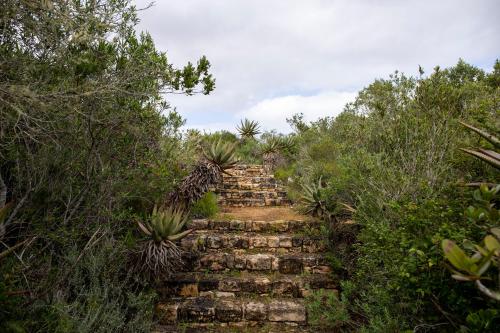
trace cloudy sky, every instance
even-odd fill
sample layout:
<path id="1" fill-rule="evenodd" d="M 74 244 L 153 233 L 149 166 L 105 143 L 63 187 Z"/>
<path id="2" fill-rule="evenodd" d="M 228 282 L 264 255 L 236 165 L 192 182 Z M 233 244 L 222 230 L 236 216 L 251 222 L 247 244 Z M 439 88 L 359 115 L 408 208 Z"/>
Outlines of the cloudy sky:
<path id="1" fill-rule="evenodd" d="M 394 0 L 358 0 L 354 1 L 314 0 L 157 0 L 153 7 L 140 13 L 139 30 L 148 31 L 153 37 L 158 49 L 166 51 L 170 62 L 179 67 L 189 61 L 195 62 L 201 55 L 206 55 L 212 65 L 212 72 L 216 79 L 216 89 L 211 95 L 185 96 L 170 95 L 166 97 L 187 120 L 186 127 L 209 130 L 233 129 L 240 119 L 246 117 L 260 122 L 264 128 L 286 132 L 290 130 L 285 119 L 298 112 L 303 112 L 307 120 L 314 120 L 321 116 L 333 116 L 341 112 L 346 102 L 353 100 L 357 92 L 377 78 L 385 78 L 396 69 L 415 76 L 420 64 L 428 74 L 435 65 L 445 67 L 455 64 L 459 58 L 490 71 L 494 62 L 500 55 L 500 0 L 471 0 L 467 1 L 427 0 L 402 1 Z M 146 7 L 151 1 L 136 0 L 138 8 Z"/>

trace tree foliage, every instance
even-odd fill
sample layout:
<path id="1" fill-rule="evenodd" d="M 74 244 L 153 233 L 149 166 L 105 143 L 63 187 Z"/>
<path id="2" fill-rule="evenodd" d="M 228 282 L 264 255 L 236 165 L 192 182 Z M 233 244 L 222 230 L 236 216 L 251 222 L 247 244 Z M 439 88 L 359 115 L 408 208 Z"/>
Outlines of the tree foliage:
<path id="1" fill-rule="evenodd" d="M 2 244 L 11 248 L 25 241 L 22 258 L 11 255 L 3 259 L 0 273 L 7 289 L 25 306 L 14 316 L 11 307 L 0 305 L 0 322 L 23 327 L 29 331 L 44 331 L 57 325 L 59 331 L 74 331 L 79 315 L 74 313 L 64 318 L 63 312 L 51 312 L 54 307 L 71 307 L 76 310 L 89 300 L 82 296 L 75 297 L 77 286 L 68 282 L 88 257 L 103 256 L 99 248 L 110 243 L 123 251 L 133 246 L 135 239 L 130 215 L 143 215 L 172 188 L 174 181 L 184 175 L 180 149 L 181 145 L 179 128 L 184 122 L 163 97 L 171 93 L 191 94 L 200 93 L 209 94 L 214 88 L 214 80 L 209 72 L 210 64 L 205 57 L 178 69 L 169 63 L 165 53 L 157 50 L 150 35 L 136 32 L 137 10 L 128 0 L 66 1 L 52 1 L 4 0 L 0 16 L 0 184 L 5 184 L 5 201 L 12 203 L 10 212 L 3 224 Z M 126 273 L 126 257 L 123 253 L 115 258 L 101 257 L 102 264 L 115 267 L 110 280 L 119 281 Z M 132 293 L 145 307 L 152 298 L 131 283 L 123 287 L 122 293 Z M 126 302 L 118 304 L 104 295 L 97 300 L 100 309 L 110 309 L 117 305 L 124 314 L 128 311 Z M 104 317 L 97 319 L 77 331 L 98 330 Z M 146 330 L 151 318 L 144 318 L 144 325 L 136 330 L 122 323 L 117 329 L 128 331 Z M 70 246 L 80 254 L 75 262 L 65 260 Z M 93 275 L 81 279 L 92 283 Z M 29 316 L 41 316 L 41 320 L 32 320 Z M 133 316 L 124 315 L 131 320 L 135 320 Z"/>
<path id="2" fill-rule="evenodd" d="M 306 124 L 300 114 L 289 120 L 297 136 L 300 151 L 291 167 L 294 172 L 291 191 L 298 198 L 303 191 L 299 184 L 311 184 L 321 177 L 324 187 L 321 192 L 325 209 L 334 215 L 347 216 L 353 222 L 346 225 L 333 225 L 332 235 L 334 252 L 343 263 L 342 273 L 349 282 L 349 298 L 351 321 L 342 323 L 355 331 L 380 332 L 414 330 L 435 327 L 440 331 L 456 331 L 463 328 L 473 331 L 473 327 L 493 327 L 498 318 L 488 317 L 495 305 L 486 297 L 480 297 L 473 286 L 458 283 L 450 278 L 440 243 L 445 239 L 462 240 L 466 238 L 478 243 L 487 236 L 488 231 L 483 222 L 473 223 L 463 217 L 463 210 L 471 201 L 471 189 L 465 185 L 470 182 L 498 183 L 499 175 L 496 169 L 461 152 L 459 148 L 480 146 L 489 152 L 492 144 L 476 134 L 464 130 L 461 121 L 492 134 L 498 134 L 499 124 L 500 89 L 498 85 L 499 61 L 495 63 L 493 71 L 487 73 L 460 60 L 455 66 L 445 69 L 436 68 L 429 74 L 411 78 L 397 71 L 387 79 L 379 79 L 360 91 L 355 101 L 347 105 L 342 113 L 335 118 L 325 118 Z M 498 276 L 488 275 L 492 286 L 497 285 Z M 348 213 L 338 207 L 351 207 Z M 342 234 L 347 226 L 351 226 L 343 238 Z"/>

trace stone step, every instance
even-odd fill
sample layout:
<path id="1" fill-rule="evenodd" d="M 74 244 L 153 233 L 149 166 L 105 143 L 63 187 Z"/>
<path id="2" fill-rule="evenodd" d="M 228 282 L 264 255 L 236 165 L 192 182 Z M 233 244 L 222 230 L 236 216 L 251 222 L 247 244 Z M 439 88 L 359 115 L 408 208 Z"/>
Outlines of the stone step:
<path id="1" fill-rule="evenodd" d="M 310 253 L 288 253 L 284 254 L 267 252 L 263 253 L 254 253 L 243 250 L 232 250 L 224 252 L 220 251 L 201 253 L 197 254 L 191 253 L 186 253 L 184 271 L 206 271 L 219 272 L 236 270 L 240 271 L 259 272 L 279 272 L 283 274 L 300 274 L 304 273 L 323 274 L 328 274 L 332 272 L 327 259 L 324 254 Z"/>
<path id="2" fill-rule="evenodd" d="M 294 323 L 266 322 L 267 323 L 251 322 L 230 322 L 228 323 L 184 323 L 180 325 L 160 325 L 153 329 L 152 333 L 319 333 L 318 328 L 312 328 Z"/>
<path id="3" fill-rule="evenodd" d="M 167 281 L 161 282 L 156 289 L 158 291 L 161 300 L 167 300 L 173 296 L 182 297 L 194 297 L 201 296 L 217 298 L 224 297 L 243 297 L 251 295 L 302 298 L 307 296 L 312 290 L 323 289 L 336 290 L 337 284 L 332 276 L 327 274 L 293 275 L 276 273 L 270 274 L 234 272 L 232 275 L 224 274 L 216 274 L 192 273 L 181 273 L 175 274 L 172 278 Z"/>
<path id="4" fill-rule="evenodd" d="M 261 298 L 224 298 L 194 297 L 192 298 L 172 299 L 167 302 L 162 302 L 156 305 L 156 314 L 161 324 L 186 323 L 242 323 L 246 322 L 254 324 L 270 322 L 289 323 L 294 323 L 298 325 L 306 325 L 306 309 L 303 300 L 299 299 Z"/>
<path id="5" fill-rule="evenodd" d="M 224 175 L 223 178 L 223 182 L 226 183 L 230 183 L 235 184 L 233 183 L 244 184 L 254 184 L 269 183 L 273 183 L 277 184 L 278 183 L 274 176 L 269 175 L 265 176 L 254 176 L 248 177 L 250 176 L 228 175 Z"/>
<path id="6" fill-rule="evenodd" d="M 257 199 L 280 198 L 287 198 L 287 194 L 285 191 L 276 189 L 263 191 L 259 190 L 242 190 L 226 189 L 218 190 L 218 194 L 224 197 L 224 199 Z"/>
<path id="7" fill-rule="evenodd" d="M 276 183 L 240 183 L 234 182 L 236 183 L 223 183 L 223 184 L 219 186 L 219 191 L 226 190 L 240 190 L 244 191 L 253 190 L 279 190 L 282 188 Z"/>
<path id="8" fill-rule="evenodd" d="M 316 236 L 308 236 L 297 234 L 282 233 L 278 234 L 266 234 L 251 232 L 232 232 L 222 233 L 212 230 L 198 230 L 181 240 L 181 247 L 189 251 L 193 250 L 202 251 L 224 249 L 258 249 L 268 252 L 277 252 L 281 253 L 292 252 L 294 253 L 299 252 L 310 253 L 323 252 L 327 250 L 327 241 L 324 237 Z"/>
<path id="9" fill-rule="evenodd" d="M 255 207 L 278 206 L 287 206 L 291 204 L 291 202 L 289 199 L 281 198 L 260 199 L 246 198 L 242 199 L 236 198 L 227 198 L 221 197 L 220 202 L 223 206 L 236 207 Z"/>
<path id="10" fill-rule="evenodd" d="M 231 231 L 243 231 L 259 233 L 272 233 L 279 232 L 283 233 L 290 232 L 309 232 L 314 229 L 318 229 L 322 222 L 315 220 L 284 220 L 262 221 L 225 220 L 195 219 L 189 223 L 189 228 L 197 230 L 206 230 Z"/>

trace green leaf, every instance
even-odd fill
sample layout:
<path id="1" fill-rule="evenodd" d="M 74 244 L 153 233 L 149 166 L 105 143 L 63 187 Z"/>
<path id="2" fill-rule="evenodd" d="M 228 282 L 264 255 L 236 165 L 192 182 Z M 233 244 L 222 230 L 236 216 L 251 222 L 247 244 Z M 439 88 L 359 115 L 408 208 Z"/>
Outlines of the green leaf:
<path id="1" fill-rule="evenodd" d="M 496 251 L 500 249 L 500 243 L 496 238 L 491 235 L 487 235 L 484 240 L 486 248 L 490 251 L 492 252 Z"/>
<path id="2" fill-rule="evenodd" d="M 442 248 L 446 257 L 454 267 L 464 271 L 468 271 L 472 263 L 470 259 L 466 255 L 460 247 L 459 247 L 451 240 L 446 239 L 442 241 Z"/>

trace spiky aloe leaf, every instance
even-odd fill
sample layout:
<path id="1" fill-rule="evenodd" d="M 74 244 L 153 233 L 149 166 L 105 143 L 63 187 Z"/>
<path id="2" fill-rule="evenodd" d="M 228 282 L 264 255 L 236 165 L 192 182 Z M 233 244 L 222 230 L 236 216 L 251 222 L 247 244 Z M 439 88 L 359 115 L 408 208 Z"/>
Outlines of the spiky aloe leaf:
<path id="1" fill-rule="evenodd" d="M 179 240 L 185 237 L 193 231 L 193 229 L 189 229 L 177 234 L 176 234 L 172 236 L 168 236 L 168 240 L 173 241 Z"/>
<path id="2" fill-rule="evenodd" d="M 478 150 L 469 149 L 463 148 L 459 148 L 463 151 L 467 153 L 488 163 L 494 167 L 498 169 L 500 169 L 500 154 L 490 150 L 487 150 L 479 148 Z"/>
<path id="3" fill-rule="evenodd" d="M 500 139 L 494 135 L 491 134 L 486 131 L 479 129 L 468 124 L 464 122 L 459 121 L 460 124 L 480 135 L 482 137 L 491 143 L 497 148 L 500 148 Z"/>
<path id="4" fill-rule="evenodd" d="M 190 232 L 181 232 L 182 229 L 188 221 L 188 215 L 179 209 L 174 209 L 173 207 L 161 208 L 157 208 L 156 205 L 150 218 L 150 224 L 145 225 L 140 222 L 137 222 L 141 231 L 142 231 L 147 235 L 153 238 L 154 242 L 161 242 L 167 240 L 177 240 L 184 237 Z"/>
<path id="5" fill-rule="evenodd" d="M 139 221 L 136 221 L 138 225 L 140 230 L 148 236 L 152 236 L 151 230 L 146 226 Z"/>
<path id="6" fill-rule="evenodd" d="M 240 121 L 240 125 L 236 127 L 242 138 L 252 138 L 258 134 L 260 133 L 259 123 L 255 121 L 251 121 L 245 118 L 245 119 Z"/>
<path id="7" fill-rule="evenodd" d="M 213 142 L 208 151 L 204 151 L 204 156 L 206 160 L 210 163 L 219 167 L 223 171 L 233 167 L 239 162 L 236 156 L 236 143 L 225 143 L 220 139 L 214 142 Z"/>

